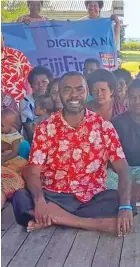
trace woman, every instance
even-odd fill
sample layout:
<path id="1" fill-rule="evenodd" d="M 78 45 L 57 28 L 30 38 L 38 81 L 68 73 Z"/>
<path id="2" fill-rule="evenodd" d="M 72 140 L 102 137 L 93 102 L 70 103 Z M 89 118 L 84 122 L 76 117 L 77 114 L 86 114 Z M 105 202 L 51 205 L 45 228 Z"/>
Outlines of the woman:
<path id="1" fill-rule="evenodd" d="M 100 18 L 100 14 L 102 7 L 103 9 L 104 2 L 102 1 L 85 1 L 85 5 L 87 10 L 88 10 L 88 17 L 89 19 L 93 19 Z M 114 30 L 115 34 L 116 44 L 118 44 L 120 40 L 120 22 L 117 16 L 116 15 L 112 15 L 111 18 L 114 21 L 115 25 Z"/>
<path id="2" fill-rule="evenodd" d="M 113 124 L 116 129 L 120 139 L 126 158 L 128 163 L 130 167 L 130 171 L 132 175 L 134 181 L 133 186 L 133 195 L 136 199 L 136 201 L 140 201 L 140 79 L 134 79 L 128 88 L 128 95 L 130 110 L 120 115 L 113 120 Z M 111 170 L 109 171 L 110 177 L 110 181 L 109 179 L 108 184 L 109 188 L 111 183 L 112 185 L 112 180 L 115 180 L 113 188 L 117 187 L 118 176 Z"/>
<path id="3" fill-rule="evenodd" d="M 88 85 L 90 93 L 92 96 L 94 100 L 89 103 L 87 107 L 90 110 L 100 114 L 105 120 L 111 121 L 113 117 L 121 113 L 121 109 L 118 108 L 119 105 L 116 102 L 117 82 L 113 74 L 110 72 L 104 69 L 99 69 L 90 74 L 88 78 Z"/>
<path id="4" fill-rule="evenodd" d="M 20 23 L 31 24 L 29 23 L 39 21 L 43 21 L 47 20 L 47 18 L 40 15 L 41 8 L 43 7 L 43 1 L 27 1 L 27 5 L 29 9 L 29 11 L 30 13 L 26 15 L 24 15 L 18 18 L 17 22 Z"/>
<path id="5" fill-rule="evenodd" d="M 32 141 L 33 133 L 32 128 L 32 124 L 35 118 L 34 109 L 35 111 L 35 100 L 38 96 L 46 94 L 49 82 L 53 80 L 53 76 L 50 70 L 42 66 L 37 66 L 30 72 L 28 77 L 28 81 L 32 88 L 32 95 L 27 95 L 20 103 L 20 107 L 21 117 L 24 129 L 24 133 L 25 137 L 29 142 L 30 144 Z"/>

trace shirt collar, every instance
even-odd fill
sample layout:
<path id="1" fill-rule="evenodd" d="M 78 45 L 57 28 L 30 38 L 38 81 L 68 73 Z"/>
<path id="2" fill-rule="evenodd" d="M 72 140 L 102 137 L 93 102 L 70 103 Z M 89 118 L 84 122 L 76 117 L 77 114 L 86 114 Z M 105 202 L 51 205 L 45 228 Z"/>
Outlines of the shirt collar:
<path id="1" fill-rule="evenodd" d="M 63 124 L 64 125 L 70 128 L 74 129 L 76 128 L 71 127 L 64 118 L 63 114 L 63 110 L 62 110 L 58 112 L 58 117 L 59 115 L 60 120 Z M 77 128 L 81 127 L 85 122 L 87 122 L 88 119 L 91 112 L 92 111 L 90 111 L 87 109 L 85 109 L 85 115 L 83 119 Z"/>

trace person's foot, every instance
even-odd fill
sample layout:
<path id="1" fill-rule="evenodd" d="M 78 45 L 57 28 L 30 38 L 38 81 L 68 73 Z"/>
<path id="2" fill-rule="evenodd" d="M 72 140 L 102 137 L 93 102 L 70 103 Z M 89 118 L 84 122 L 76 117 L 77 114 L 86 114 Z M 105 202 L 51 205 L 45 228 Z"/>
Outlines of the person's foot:
<path id="1" fill-rule="evenodd" d="M 27 228 L 27 232 L 31 232 L 35 230 L 43 229 L 45 227 L 43 225 L 39 224 L 38 224 L 34 221 L 29 221 L 28 224 Z"/>

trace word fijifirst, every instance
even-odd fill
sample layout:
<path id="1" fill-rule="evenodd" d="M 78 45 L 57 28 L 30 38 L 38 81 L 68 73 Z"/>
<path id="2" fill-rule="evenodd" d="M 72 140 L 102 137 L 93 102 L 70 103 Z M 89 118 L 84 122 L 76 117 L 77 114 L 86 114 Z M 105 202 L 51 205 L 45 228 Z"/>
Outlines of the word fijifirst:
<path id="1" fill-rule="evenodd" d="M 111 38 L 105 37 L 101 37 L 97 39 L 93 38 L 91 39 L 89 38 L 80 40 L 64 39 L 50 39 L 46 41 L 47 43 L 48 48 L 59 48 L 57 47 L 65 48 L 63 47 L 77 48 L 84 47 L 82 48 L 90 47 L 105 46 L 111 46 L 112 48 L 112 42 Z"/>

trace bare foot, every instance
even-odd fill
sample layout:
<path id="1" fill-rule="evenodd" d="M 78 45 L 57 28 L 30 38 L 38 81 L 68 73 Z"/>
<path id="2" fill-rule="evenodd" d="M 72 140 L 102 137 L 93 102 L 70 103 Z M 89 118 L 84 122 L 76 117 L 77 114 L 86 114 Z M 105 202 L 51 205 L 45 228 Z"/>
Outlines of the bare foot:
<path id="1" fill-rule="evenodd" d="M 27 228 L 27 232 L 31 232 L 35 230 L 38 230 L 44 228 L 44 226 L 40 224 L 38 224 L 34 221 L 29 221 L 28 224 Z"/>

